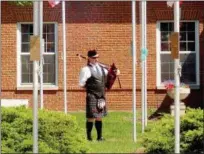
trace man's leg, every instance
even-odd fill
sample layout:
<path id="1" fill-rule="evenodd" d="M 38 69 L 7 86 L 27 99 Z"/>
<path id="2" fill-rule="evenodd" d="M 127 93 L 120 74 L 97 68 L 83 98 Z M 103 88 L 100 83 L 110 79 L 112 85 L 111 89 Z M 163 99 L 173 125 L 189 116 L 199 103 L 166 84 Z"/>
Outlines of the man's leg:
<path id="1" fill-rule="evenodd" d="M 92 141 L 91 133 L 93 126 L 94 119 L 92 118 L 88 118 L 86 124 L 87 140 L 88 139 L 90 141 Z"/>
<path id="2" fill-rule="evenodd" d="M 97 118 L 95 122 L 95 126 L 97 131 L 97 140 L 100 141 L 104 140 L 102 136 L 102 118 Z"/>

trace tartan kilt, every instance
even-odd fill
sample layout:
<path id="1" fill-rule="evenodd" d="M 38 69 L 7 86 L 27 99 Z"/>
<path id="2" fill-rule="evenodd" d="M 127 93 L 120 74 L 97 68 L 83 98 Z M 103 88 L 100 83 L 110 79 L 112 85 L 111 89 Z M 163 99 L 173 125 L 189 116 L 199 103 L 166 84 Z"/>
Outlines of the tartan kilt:
<path id="1" fill-rule="evenodd" d="M 103 109 L 99 109 L 97 106 L 97 99 L 95 95 L 90 93 L 87 93 L 86 100 L 86 118 L 101 118 L 107 115 L 107 109 L 105 104 L 105 107 Z"/>

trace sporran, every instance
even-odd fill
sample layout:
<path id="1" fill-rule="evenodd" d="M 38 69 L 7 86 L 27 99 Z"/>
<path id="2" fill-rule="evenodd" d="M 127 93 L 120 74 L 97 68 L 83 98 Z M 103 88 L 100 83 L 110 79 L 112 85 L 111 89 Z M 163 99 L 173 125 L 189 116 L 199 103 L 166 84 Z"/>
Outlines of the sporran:
<path id="1" fill-rule="evenodd" d="M 97 99 L 97 106 L 99 109 L 103 109 L 104 108 L 106 103 L 104 98 L 99 98 L 101 99 Z"/>

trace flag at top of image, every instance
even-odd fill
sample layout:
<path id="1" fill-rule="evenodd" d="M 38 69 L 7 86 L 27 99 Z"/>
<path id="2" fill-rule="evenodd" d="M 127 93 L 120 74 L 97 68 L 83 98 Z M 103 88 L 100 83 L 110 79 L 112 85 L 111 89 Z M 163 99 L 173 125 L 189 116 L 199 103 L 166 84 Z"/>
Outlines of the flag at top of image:
<path id="1" fill-rule="evenodd" d="M 49 5 L 53 8 L 54 7 L 60 3 L 60 0 L 48 0 Z"/>
<path id="2" fill-rule="evenodd" d="M 167 1 L 167 6 L 169 7 L 173 7 L 175 1 Z M 179 1 L 180 6 L 182 3 L 182 1 Z"/>

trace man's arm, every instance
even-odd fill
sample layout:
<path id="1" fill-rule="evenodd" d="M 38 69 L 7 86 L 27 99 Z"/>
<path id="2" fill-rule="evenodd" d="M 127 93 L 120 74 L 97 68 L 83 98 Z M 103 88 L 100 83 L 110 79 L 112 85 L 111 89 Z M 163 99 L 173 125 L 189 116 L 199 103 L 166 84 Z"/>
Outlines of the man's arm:
<path id="1" fill-rule="evenodd" d="M 79 81 L 79 86 L 83 87 L 84 89 L 87 79 L 90 78 L 91 74 L 89 68 L 87 67 L 83 67 L 80 72 Z"/>

